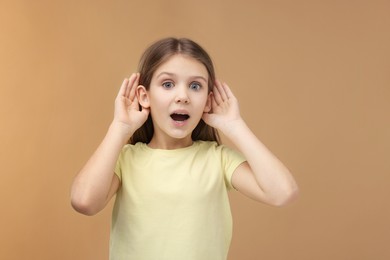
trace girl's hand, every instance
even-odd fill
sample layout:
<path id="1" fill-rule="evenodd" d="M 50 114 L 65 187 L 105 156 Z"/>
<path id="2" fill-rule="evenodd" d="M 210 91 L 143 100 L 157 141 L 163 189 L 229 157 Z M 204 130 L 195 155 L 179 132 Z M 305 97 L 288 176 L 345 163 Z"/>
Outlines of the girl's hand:
<path id="1" fill-rule="evenodd" d="M 143 125 L 143 123 L 147 120 L 149 113 L 149 109 L 142 108 L 140 111 L 140 106 L 136 94 L 136 90 L 138 86 L 139 78 L 139 73 L 133 73 L 128 80 L 127 77 L 123 82 L 120 89 L 115 101 L 114 123 L 118 123 L 126 128 L 131 134 Z"/>
<path id="2" fill-rule="evenodd" d="M 230 131 L 234 124 L 241 123 L 242 119 L 240 115 L 238 101 L 226 83 L 223 83 L 217 80 L 211 94 L 211 112 L 203 114 L 203 120 L 209 125 L 225 133 L 228 131 Z"/>

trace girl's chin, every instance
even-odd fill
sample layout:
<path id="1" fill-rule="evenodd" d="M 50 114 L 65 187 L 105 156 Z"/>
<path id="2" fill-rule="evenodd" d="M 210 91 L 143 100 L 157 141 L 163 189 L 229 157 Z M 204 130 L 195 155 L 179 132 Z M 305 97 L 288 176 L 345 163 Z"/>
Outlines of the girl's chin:
<path id="1" fill-rule="evenodd" d="M 184 141 L 188 140 L 192 140 L 192 133 L 194 129 L 194 128 L 189 129 L 189 128 L 186 127 L 185 129 L 183 128 L 178 128 L 170 129 L 169 133 L 167 133 L 169 137 L 178 140 L 184 140 Z"/>
<path id="2" fill-rule="evenodd" d="M 162 127 L 155 127 L 155 131 L 163 131 L 162 136 L 166 136 L 166 137 L 180 140 L 181 139 L 187 139 L 192 140 L 191 137 L 193 131 L 196 127 L 197 125 L 191 120 L 186 120 L 180 121 L 170 120 L 169 124 Z"/>

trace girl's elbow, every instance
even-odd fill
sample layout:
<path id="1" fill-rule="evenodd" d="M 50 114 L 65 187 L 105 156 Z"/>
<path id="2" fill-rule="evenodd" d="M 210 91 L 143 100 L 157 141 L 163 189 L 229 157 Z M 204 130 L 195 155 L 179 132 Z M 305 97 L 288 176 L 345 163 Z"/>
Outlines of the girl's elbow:
<path id="1" fill-rule="evenodd" d="M 78 198 L 72 196 L 71 201 L 71 205 L 75 211 L 84 215 L 91 216 L 92 216 L 98 213 L 99 211 L 89 200 Z"/>
<path id="2" fill-rule="evenodd" d="M 280 207 L 286 206 L 290 204 L 297 199 L 299 192 L 299 188 L 296 186 L 283 193 L 285 194 L 278 199 L 274 201 L 273 206 Z"/>

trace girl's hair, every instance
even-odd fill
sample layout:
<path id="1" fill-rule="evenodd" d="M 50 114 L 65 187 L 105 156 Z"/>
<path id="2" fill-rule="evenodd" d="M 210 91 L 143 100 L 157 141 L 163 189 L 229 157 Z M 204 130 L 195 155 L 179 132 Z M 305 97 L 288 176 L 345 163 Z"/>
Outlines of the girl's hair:
<path id="1" fill-rule="evenodd" d="M 165 38 L 156 42 L 146 49 L 146 50 L 141 57 L 138 70 L 140 74 L 139 83 L 149 90 L 151 81 L 154 73 L 160 65 L 167 61 L 171 56 L 178 54 L 183 54 L 195 59 L 201 63 L 206 67 L 208 74 L 208 92 L 210 93 L 213 88 L 215 80 L 215 73 L 213 64 L 211 58 L 203 48 L 192 40 L 185 38 Z M 192 133 L 192 140 L 216 141 L 219 145 L 220 139 L 216 129 L 208 125 L 201 119 L 197 126 L 195 128 Z M 136 131 L 130 139 L 129 143 L 134 144 L 138 142 L 148 143 L 151 141 L 154 131 L 151 115 L 149 114 L 147 121 Z"/>

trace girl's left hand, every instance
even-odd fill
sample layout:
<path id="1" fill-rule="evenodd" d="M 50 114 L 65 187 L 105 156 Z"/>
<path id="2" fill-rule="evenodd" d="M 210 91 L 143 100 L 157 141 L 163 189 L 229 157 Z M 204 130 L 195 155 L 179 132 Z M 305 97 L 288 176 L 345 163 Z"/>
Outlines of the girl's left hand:
<path id="1" fill-rule="evenodd" d="M 217 80 L 211 94 L 211 111 L 208 113 L 204 113 L 202 119 L 209 125 L 223 132 L 228 131 L 232 124 L 242 121 L 240 114 L 239 109 L 238 101 L 226 83 L 223 83 Z"/>

